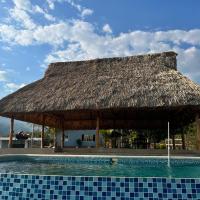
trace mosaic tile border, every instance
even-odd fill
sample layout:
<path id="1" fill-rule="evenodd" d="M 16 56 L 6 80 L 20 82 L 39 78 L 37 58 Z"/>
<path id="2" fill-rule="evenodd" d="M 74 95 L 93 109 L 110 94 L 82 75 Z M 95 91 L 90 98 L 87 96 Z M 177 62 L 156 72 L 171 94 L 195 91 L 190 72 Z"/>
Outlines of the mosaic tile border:
<path id="1" fill-rule="evenodd" d="M 8 174 L 0 174 L 0 199 L 17 200 L 40 199 L 47 200 L 51 199 L 76 200 L 139 200 L 145 199 L 149 200 L 172 199 L 182 200 L 191 199 L 200 199 L 200 179 L 156 178 L 139 178 L 107 177 L 82 177 L 60 176 L 50 176 L 30 175 Z"/>

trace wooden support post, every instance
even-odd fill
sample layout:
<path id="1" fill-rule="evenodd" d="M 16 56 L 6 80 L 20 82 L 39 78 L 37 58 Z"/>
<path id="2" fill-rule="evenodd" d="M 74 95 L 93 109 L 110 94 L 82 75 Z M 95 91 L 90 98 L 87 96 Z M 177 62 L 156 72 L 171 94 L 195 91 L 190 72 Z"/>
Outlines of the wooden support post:
<path id="1" fill-rule="evenodd" d="M 34 124 L 32 124 L 32 128 L 31 139 L 31 149 L 33 147 L 33 143 L 34 133 Z"/>
<path id="2" fill-rule="evenodd" d="M 11 148 L 12 146 L 13 141 L 12 143 L 13 140 L 14 128 L 14 119 L 12 116 L 10 126 L 9 140 L 8 147 Z"/>
<path id="3" fill-rule="evenodd" d="M 96 121 L 96 137 L 95 135 L 96 148 L 99 148 L 99 126 L 100 118 L 98 113 Z"/>
<path id="4" fill-rule="evenodd" d="M 61 142 L 61 148 L 64 148 L 64 135 L 65 131 L 64 126 L 64 122 L 62 120 L 62 129 Z"/>
<path id="5" fill-rule="evenodd" d="M 185 141 L 185 137 L 184 133 L 181 133 L 182 145 L 182 149 L 185 150 L 186 148 Z"/>
<path id="6" fill-rule="evenodd" d="M 41 137 L 41 148 L 45 147 L 44 146 L 44 136 L 45 122 L 45 117 L 46 116 L 42 115 L 42 124 Z"/>
<path id="7" fill-rule="evenodd" d="M 175 136 L 176 135 L 172 134 L 172 138 L 173 150 L 175 150 L 176 149 L 175 144 Z"/>
<path id="8" fill-rule="evenodd" d="M 200 124 L 199 113 L 196 117 L 196 125 L 197 129 L 196 136 L 196 146 L 197 150 L 200 150 Z"/>
<path id="9" fill-rule="evenodd" d="M 55 128 L 54 141 L 54 146 L 56 150 L 58 146 L 57 141 L 57 134 L 58 130 L 59 129 Z"/>

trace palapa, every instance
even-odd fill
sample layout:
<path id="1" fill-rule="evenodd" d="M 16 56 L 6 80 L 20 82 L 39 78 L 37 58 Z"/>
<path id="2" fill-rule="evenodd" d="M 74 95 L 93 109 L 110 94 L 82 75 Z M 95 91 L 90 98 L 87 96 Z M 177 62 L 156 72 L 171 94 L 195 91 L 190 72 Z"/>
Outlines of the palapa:
<path id="1" fill-rule="evenodd" d="M 126 57 L 109 58 L 70 62 L 60 62 L 50 64 L 43 78 L 26 86 L 0 100 L 0 116 L 13 117 L 20 120 L 42 124 L 42 116 L 45 116 L 45 124 L 50 126 L 59 127 L 64 126 L 65 129 L 91 129 L 95 128 L 95 120 L 97 115 L 100 115 L 100 126 L 103 128 L 130 128 L 138 126 L 153 126 L 149 120 L 157 121 L 156 126 L 160 124 L 159 119 L 168 120 L 171 116 L 173 120 L 184 113 L 193 118 L 193 114 L 199 113 L 200 105 L 200 86 L 178 72 L 176 66 L 176 58 L 177 54 L 173 52 L 165 52 L 161 53 Z"/>

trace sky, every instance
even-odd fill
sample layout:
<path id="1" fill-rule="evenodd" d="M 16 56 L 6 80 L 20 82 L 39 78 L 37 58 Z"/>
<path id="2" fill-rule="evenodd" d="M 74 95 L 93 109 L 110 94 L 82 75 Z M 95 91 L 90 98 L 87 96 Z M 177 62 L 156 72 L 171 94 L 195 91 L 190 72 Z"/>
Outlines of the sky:
<path id="1" fill-rule="evenodd" d="M 169 0 L 165 1 L 155 0 L 53 0 L 0 0 L 0 98 L 38 79 L 42 78 L 49 63 L 59 61 L 83 60 L 97 58 L 107 57 L 126 56 L 167 51 L 174 51 L 178 53 L 178 70 L 186 76 L 200 84 L 200 0 Z"/>

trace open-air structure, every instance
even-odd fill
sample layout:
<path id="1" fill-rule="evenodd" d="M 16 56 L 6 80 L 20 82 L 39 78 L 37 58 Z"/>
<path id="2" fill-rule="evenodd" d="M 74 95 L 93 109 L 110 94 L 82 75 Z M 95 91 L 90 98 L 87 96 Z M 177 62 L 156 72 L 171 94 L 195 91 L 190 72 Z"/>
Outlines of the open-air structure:
<path id="1" fill-rule="evenodd" d="M 85 61 L 65 62 L 59 62 L 50 64 L 43 78 L 26 86 L 0 100 L 0 116 L 11 118 L 10 145 L 12 144 L 13 128 L 14 119 L 20 120 L 42 125 L 42 139 L 44 135 L 44 126 L 54 127 L 63 130 L 73 130 L 96 129 L 96 147 L 99 147 L 99 129 L 113 129 L 117 128 L 122 129 L 151 129 L 158 128 L 167 129 L 167 123 L 169 120 L 171 128 L 177 128 L 183 124 L 186 124 L 196 120 L 197 124 L 197 146 L 200 146 L 200 124 L 199 120 L 200 108 L 200 86 L 187 78 L 177 71 L 176 53 L 172 52 L 165 52 L 161 53 L 126 57 L 97 59 Z"/>

